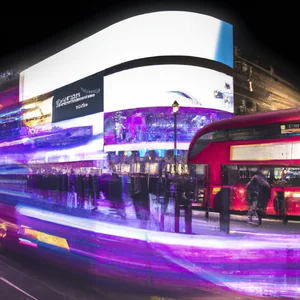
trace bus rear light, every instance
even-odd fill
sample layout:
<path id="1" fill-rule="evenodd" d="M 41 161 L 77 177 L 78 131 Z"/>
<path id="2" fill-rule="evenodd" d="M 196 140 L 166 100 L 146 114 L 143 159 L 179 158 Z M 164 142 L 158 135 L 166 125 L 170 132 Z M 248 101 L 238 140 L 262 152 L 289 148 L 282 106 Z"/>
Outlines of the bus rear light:
<path id="1" fill-rule="evenodd" d="M 244 195 L 246 191 L 245 190 L 244 188 L 239 188 L 238 191 L 241 195 Z"/>

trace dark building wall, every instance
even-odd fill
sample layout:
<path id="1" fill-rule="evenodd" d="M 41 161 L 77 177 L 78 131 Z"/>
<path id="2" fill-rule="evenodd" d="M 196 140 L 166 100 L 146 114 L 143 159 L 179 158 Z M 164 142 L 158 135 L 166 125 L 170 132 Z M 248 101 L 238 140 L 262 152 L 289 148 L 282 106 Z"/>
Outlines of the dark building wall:
<path id="1" fill-rule="evenodd" d="M 235 55 L 234 76 L 234 90 L 235 112 L 238 115 L 258 112 L 292 108 L 300 105 L 300 89 L 284 79 L 276 75 L 272 67 L 268 70 L 253 62 L 249 61 L 242 57 Z"/>

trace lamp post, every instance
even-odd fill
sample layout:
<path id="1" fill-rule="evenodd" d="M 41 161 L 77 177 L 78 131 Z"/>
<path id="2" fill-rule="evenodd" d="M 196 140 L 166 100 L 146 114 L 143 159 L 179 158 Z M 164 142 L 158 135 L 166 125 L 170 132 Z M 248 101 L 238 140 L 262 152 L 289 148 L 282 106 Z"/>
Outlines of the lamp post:
<path id="1" fill-rule="evenodd" d="M 174 156 L 174 172 L 176 176 L 177 170 L 177 160 L 176 162 L 177 154 L 177 116 L 179 109 L 179 105 L 176 99 L 172 105 L 172 106 L 174 118 Z M 179 228 L 180 210 L 177 187 L 176 190 L 174 194 L 175 208 L 175 227 L 174 229 L 176 233 L 179 232 Z"/>
<path id="2" fill-rule="evenodd" d="M 177 116 L 179 109 L 179 105 L 176 99 L 172 105 L 173 112 L 174 118 L 174 172 L 176 175 L 177 171 L 177 152 Z"/>

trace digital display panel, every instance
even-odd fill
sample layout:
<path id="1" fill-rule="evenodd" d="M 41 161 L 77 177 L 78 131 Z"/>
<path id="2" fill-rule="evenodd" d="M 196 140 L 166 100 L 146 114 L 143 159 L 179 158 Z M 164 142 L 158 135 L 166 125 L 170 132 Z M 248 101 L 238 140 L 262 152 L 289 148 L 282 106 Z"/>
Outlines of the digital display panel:
<path id="1" fill-rule="evenodd" d="M 104 151 L 123 151 L 149 149 L 174 149 L 174 118 L 171 107 L 145 107 L 112 112 L 104 113 Z M 190 107 L 181 107 L 177 116 L 177 148 L 183 150 L 187 150 L 190 142 L 196 132 L 205 125 L 218 120 L 231 118 L 233 114 L 228 112 L 217 110 L 204 108 Z"/>
<path id="2" fill-rule="evenodd" d="M 175 99 L 181 107 L 190 107 L 207 108 L 225 111 L 233 113 L 234 109 L 233 96 L 233 77 L 220 72 L 200 67 L 183 65 L 155 65 L 131 69 L 109 75 L 104 77 L 104 112 L 111 112 L 126 109 L 149 107 L 170 107 Z"/>
<path id="3" fill-rule="evenodd" d="M 51 149 L 41 149 L 43 150 L 33 152 L 29 155 L 27 155 L 27 160 L 29 164 L 46 163 L 55 163 L 72 162 L 79 161 L 98 160 L 102 160 L 107 155 L 102 151 L 103 147 L 103 139 L 99 136 L 94 137 L 96 138 L 82 139 L 82 143 L 78 143 L 69 148 L 65 147 L 54 147 Z"/>
<path id="4" fill-rule="evenodd" d="M 21 105 L 19 102 L 9 106 L 2 107 L 0 111 L 0 143 L 7 141 L 12 141 L 13 139 L 17 139 L 20 136 L 21 132 L 21 119 L 22 121 L 21 114 Z"/>
<path id="5" fill-rule="evenodd" d="M 233 68 L 233 25 L 210 16 L 192 12 L 180 11 L 160 11 L 139 15 L 123 20 L 108 27 L 40 62 L 21 72 L 20 77 L 20 101 L 28 99 L 54 90 L 106 69 L 123 63 L 145 58 L 165 56 L 181 56 L 201 58 L 219 62 Z"/>
<path id="6" fill-rule="evenodd" d="M 51 97 L 44 99 L 40 99 L 32 101 L 26 101 L 22 102 L 22 107 L 23 115 L 22 113 L 23 126 L 32 127 L 39 125 L 47 124 L 52 122 L 52 101 L 53 97 Z"/>
<path id="7" fill-rule="evenodd" d="M 81 117 L 86 115 L 93 114 L 99 112 L 103 112 L 103 77 L 102 73 L 98 73 L 58 89 L 53 92 L 54 97 L 52 102 L 53 122 Z"/>
<path id="8" fill-rule="evenodd" d="M 4 163 L 8 161 L 11 163 L 15 162 L 30 163 L 64 162 L 73 161 L 77 161 L 95 159 L 100 159 L 103 155 L 103 113 L 98 113 L 78 118 L 52 123 L 47 123 L 36 125 L 31 127 L 25 126 L 21 128 L 19 136 L 13 139 L 7 139 L 0 142 L 0 162 Z"/>
<path id="9" fill-rule="evenodd" d="M 233 78 L 223 73 L 200 67 L 181 65 L 155 65 L 136 68 L 120 72 L 104 77 L 104 147 L 105 151 L 152 149 L 172 149 L 174 141 L 174 117 L 172 113 L 172 103 L 176 100 L 180 106 L 177 116 L 177 135 L 178 149 L 186 150 L 195 133 L 203 126 L 214 121 L 233 117 Z"/>

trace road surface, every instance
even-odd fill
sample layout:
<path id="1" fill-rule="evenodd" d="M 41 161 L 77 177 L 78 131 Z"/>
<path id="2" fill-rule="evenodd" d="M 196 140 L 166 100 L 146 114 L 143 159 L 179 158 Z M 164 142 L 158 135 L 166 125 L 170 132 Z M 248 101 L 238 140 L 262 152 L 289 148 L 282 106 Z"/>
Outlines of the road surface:
<path id="1" fill-rule="evenodd" d="M 213 300 L 220 299 L 227 300 L 252 300 L 256 298 L 239 295 L 235 293 L 226 292 L 222 293 L 213 293 L 197 291 L 198 292 L 189 292 L 188 289 L 179 294 L 168 291 L 143 290 L 142 288 L 134 285 L 128 286 L 120 285 L 120 283 L 99 278 L 91 278 L 82 274 L 73 274 L 67 270 L 63 270 L 40 262 L 26 256 L 21 256 L 11 252 L 3 251 L 0 255 L 0 300 L 57 300 L 96 300 L 100 299 L 109 300 L 187 300 L 194 300 L 198 299 Z"/>

